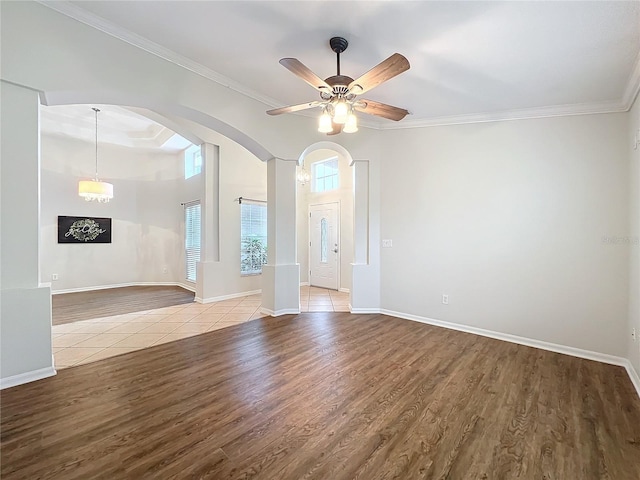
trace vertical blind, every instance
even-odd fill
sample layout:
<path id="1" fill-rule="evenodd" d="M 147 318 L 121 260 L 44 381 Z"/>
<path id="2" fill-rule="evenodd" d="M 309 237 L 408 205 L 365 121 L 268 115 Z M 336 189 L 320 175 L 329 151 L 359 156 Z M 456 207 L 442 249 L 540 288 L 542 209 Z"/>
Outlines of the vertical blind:
<path id="1" fill-rule="evenodd" d="M 267 257 L 267 208 L 265 204 L 257 203 L 248 203 L 244 199 L 240 206 L 241 208 L 241 274 L 246 275 L 259 274 L 262 270 L 262 265 L 266 263 Z"/>
<path id="2" fill-rule="evenodd" d="M 185 246 L 186 268 L 186 279 L 195 283 L 196 279 L 197 264 L 200 260 L 201 238 L 201 207 L 200 202 L 185 204 Z"/>

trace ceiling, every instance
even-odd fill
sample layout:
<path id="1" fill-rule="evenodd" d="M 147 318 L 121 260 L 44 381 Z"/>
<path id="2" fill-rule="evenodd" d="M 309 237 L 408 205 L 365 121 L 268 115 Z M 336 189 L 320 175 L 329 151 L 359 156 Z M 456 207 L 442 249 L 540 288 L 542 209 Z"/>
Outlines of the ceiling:
<path id="1" fill-rule="evenodd" d="M 408 109 L 412 114 L 398 123 L 365 115 L 365 125 L 388 128 L 586 113 L 627 111 L 640 87 L 640 1 L 560 2 L 344 1 L 96 1 L 48 2 L 50 7 L 179 64 L 263 102 L 265 109 L 319 99 L 316 91 L 277 63 L 281 57 L 296 57 L 322 78 L 335 74 L 335 55 L 328 46 L 329 37 L 339 35 L 349 40 L 349 47 L 341 56 L 342 73 L 356 78 L 396 51 L 408 57 L 411 69 L 365 95 L 364 97 Z"/>
<path id="2" fill-rule="evenodd" d="M 91 107 L 98 108 L 98 142 L 121 146 L 167 152 L 180 152 L 192 144 L 173 131 L 145 116 L 154 116 L 151 112 L 137 109 L 138 113 L 122 107 L 111 105 L 62 105 L 60 106 L 42 106 L 40 116 L 40 129 L 43 134 L 62 136 L 87 141 L 92 143 L 96 142 L 96 123 L 95 114 Z"/>

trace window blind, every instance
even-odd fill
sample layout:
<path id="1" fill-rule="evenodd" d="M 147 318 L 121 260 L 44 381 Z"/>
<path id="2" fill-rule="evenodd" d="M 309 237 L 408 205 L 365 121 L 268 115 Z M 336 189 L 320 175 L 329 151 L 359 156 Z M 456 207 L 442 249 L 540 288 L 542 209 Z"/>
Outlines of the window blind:
<path id="1" fill-rule="evenodd" d="M 196 281 L 197 264 L 200 260 L 201 238 L 201 204 L 198 202 L 185 205 L 185 247 L 186 269 L 186 280 L 194 282 Z"/>

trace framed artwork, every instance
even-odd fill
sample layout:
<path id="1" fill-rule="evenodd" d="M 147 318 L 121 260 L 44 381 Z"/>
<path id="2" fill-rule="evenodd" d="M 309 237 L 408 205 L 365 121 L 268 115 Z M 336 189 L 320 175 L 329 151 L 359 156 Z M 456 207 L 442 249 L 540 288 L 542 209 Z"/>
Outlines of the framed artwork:
<path id="1" fill-rule="evenodd" d="M 87 244 L 104 243 L 112 243 L 112 218 L 90 217 L 58 216 L 58 243 L 83 243 Z"/>

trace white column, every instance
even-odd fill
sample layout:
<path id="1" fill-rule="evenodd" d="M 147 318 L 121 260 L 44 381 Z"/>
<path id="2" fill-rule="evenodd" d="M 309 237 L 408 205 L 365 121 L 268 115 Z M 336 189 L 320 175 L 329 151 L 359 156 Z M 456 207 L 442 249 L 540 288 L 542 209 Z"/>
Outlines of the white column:
<path id="1" fill-rule="evenodd" d="M 222 295 L 224 284 L 224 277 L 220 260 L 220 160 L 219 147 L 205 142 L 201 147 L 203 164 L 202 178 L 203 182 L 201 204 L 201 259 L 197 266 L 196 287 L 196 300 L 201 303 L 216 301 Z"/>
<path id="2" fill-rule="evenodd" d="M 274 158 L 267 163 L 267 202 L 268 246 L 267 265 L 263 265 L 262 276 L 262 312 L 274 316 L 300 312 L 300 291 L 299 287 L 300 267 L 296 262 L 297 258 L 296 229 L 296 162 L 283 160 Z"/>
<path id="3" fill-rule="evenodd" d="M 352 163 L 354 188 L 354 261 L 352 265 L 352 277 L 350 289 L 350 310 L 354 313 L 372 313 L 378 311 L 379 289 L 378 274 L 370 261 L 370 206 L 369 187 L 370 183 L 369 162 L 356 160 Z"/>
<path id="4" fill-rule="evenodd" d="M 51 294 L 49 286 L 40 287 L 39 276 L 40 155 L 39 134 L 39 92 L 1 81 L 0 103 L 1 113 L 0 191 L 0 387 L 4 388 L 53 375 L 51 319 Z"/>

